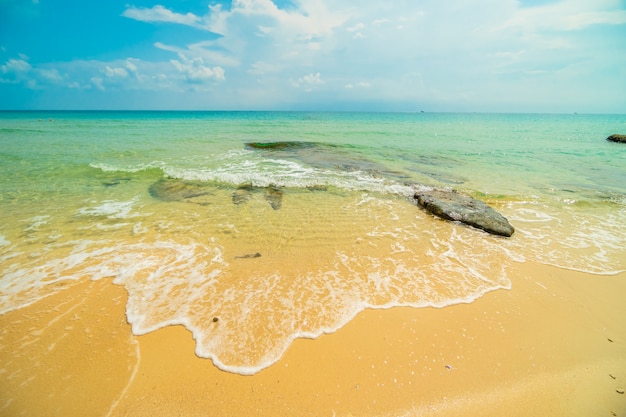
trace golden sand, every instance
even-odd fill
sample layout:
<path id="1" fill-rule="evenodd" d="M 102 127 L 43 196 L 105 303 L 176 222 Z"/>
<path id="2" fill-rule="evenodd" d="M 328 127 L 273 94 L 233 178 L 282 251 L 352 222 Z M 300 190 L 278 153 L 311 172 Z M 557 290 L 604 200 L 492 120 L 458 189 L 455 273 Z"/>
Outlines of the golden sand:
<path id="1" fill-rule="evenodd" d="M 389 310 L 366 310 L 337 332 L 312 340 L 297 340 L 279 362 L 253 376 L 234 375 L 215 368 L 210 361 L 194 355 L 194 342 L 189 331 L 179 326 L 168 327 L 143 336 L 133 336 L 125 318 L 126 291 L 109 280 L 79 282 L 32 305 L 0 316 L 0 416 L 444 416 L 626 416 L 626 395 L 617 392 L 626 387 L 626 276 L 595 276 L 526 262 L 510 272 L 513 290 L 492 292 L 472 303 L 437 309 L 394 308 Z"/>

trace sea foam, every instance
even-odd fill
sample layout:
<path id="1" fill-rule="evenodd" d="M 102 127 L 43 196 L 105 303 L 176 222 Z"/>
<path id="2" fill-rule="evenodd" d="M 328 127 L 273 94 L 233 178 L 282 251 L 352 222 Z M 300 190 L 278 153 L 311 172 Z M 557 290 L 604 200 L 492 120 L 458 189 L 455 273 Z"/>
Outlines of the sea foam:
<path id="1" fill-rule="evenodd" d="M 77 211 L 77 215 L 84 216 L 105 217 L 111 219 L 120 219 L 132 217 L 131 212 L 135 203 L 136 203 L 137 199 L 131 199 L 133 200 L 125 201 L 105 200 L 94 206 L 81 208 Z"/>

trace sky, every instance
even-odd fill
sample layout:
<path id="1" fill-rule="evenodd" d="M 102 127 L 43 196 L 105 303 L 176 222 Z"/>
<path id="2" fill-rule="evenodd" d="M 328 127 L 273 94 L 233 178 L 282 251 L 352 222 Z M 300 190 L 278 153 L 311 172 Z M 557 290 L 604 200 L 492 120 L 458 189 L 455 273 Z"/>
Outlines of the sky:
<path id="1" fill-rule="evenodd" d="M 0 109 L 92 110 L 318 110 L 341 111 L 426 111 L 581 113 L 626 113 L 626 0 L 358 0 L 111 0 L 92 2 L 81 0 L 0 0 Z"/>

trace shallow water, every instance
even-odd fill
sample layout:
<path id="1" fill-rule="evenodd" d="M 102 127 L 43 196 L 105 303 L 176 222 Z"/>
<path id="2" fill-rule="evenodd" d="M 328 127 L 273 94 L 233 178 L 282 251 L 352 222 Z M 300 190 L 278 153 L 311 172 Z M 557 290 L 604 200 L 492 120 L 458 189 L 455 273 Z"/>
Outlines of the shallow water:
<path id="1" fill-rule="evenodd" d="M 0 173 L 3 178 L 0 203 L 0 312 L 11 311 L 62 289 L 65 281 L 111 277 L 128 291 L 127 317 L 137 335 L 171 324 L 183 324 L 194 333 L 197 355 L 210 358 L 222 369 L 246 374 L 255 373 L 277 361 L 296 337 L 313 337 L 338 329 L 365 308 L 444 306 L 473 301 L 489 291 L 512 288 L 507 269 L 527 260 L 603 275 L 626 270 L 626 147 L 604 141 L 609 134 L 626 130 L 626 116 L 217 112 L 0 112 Z M 457 188 L 487 202 L 506 216 L 517 230 L 511 239 L 492 236 L 478 230 L 434 218 L 415 206 L 413 192 L 431 188 Z M 248 142 L 294 141 L 305 145 L 275 150 L 250 148 Z"/>

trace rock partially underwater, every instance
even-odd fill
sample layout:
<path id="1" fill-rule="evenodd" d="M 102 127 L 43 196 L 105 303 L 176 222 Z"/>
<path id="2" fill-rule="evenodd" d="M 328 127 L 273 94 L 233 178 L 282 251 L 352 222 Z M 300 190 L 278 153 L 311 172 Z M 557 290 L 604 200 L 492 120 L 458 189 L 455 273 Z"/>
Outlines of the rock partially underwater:
<path id="1" fill-rule="evenodd" d="M 356 170 L 376 177 L 380 176 L 386 179 L 399 184 L 409 185 L 408 177 L 401 172 L 391 170 L 378 162 L 372 161 L 342 149 L 338 146 L 312 142 L 285 141 L 287 142 L 246 143 L 247 148 L 269 151 L 268 155 L 297 159 L 311 166 L 326 168 L 330 166 L 346 171 Z M 514 229 L 505 217 L 483 202 L 455 191 L 432 190 L 432 191 L 415 193 L 414 197 L 419 205 L 431 213 L 441 218 L 460 222 L 496 235 L 509 237 L 514 233 Z M 153 183 L 149 188 L 150 195 L 164 201 L 181 201 L 203 205 L 211 204 L 217 191 L 224 188 L 233 190 L 231 196 L 234 205 L 243 205 L 262 192 L 265 201 L 275 210 L 281 209 L 285 192 L 283 187 L 274 184 L 263 187 L 258 187 L 251 184 L 243 184 L 234 189 L 224 184 L 220 185 L 212 183 L 166 178 Z M 327 185 L 307 187 L 308 191 L 327 191 Z"/>
<path id="2" fill-rule="evenodd" d="M 426 192 L 418 192 L 414 196 L 418 204 L 431 213 L 439 217 L 447 220 L 458 221 L 468 225 L 485 231 L 492 234 L 509 237 L 514 233 L 514 229 L 505 217 L 483 202 L 462 194 L 455 191 L 449 191 L 434 190 Z"/>
<path id="3" fill-rule="evenodd" d="M 152 184 L 149 188 L 149 193 L 153 197 L 163 201 L 176 202 L 185 202 L 203 205 L 211 204 L 214 197 L 214 192 L 217 186 L 201 182 L 167 178 L 168 179 L 162 179 Z M 274 210 L 279 210 L 282 206 L 283 192 L 282 188 L 276 186 L 262 187 L 255 187 L 251 185 L 242 185 L 232 192 L 232 202 L 236 205 L 240 205 L 249 201 L 253 196 L 255 192 L 264 192 L 264 198 Z"/>
<path id="4" fill-rule="evenodd" d="M 620 143 L 626 143 L 626 135 L 620 134 L 613 134 L 608 137 L 607 136 L 607 141 L 615 142 Z"/>
<path id="5" fill-rule="evenodd" d="M 392 169 L 379 162 L 369 159 L 359 152 L 356 147 L 345 145 L 338 145 L 319 142 L 295 141 L 278 141 L 276 142 L 253 142 L 244 144 L 246 148 L 266 152 L 268 157 L 295 160 L 314 168 L 336 170 L 347 172 L 362 172 L 374 178 L 385 178 L 401 182 L 411 177 L 406 173 Z"/>
<path id="6" fill-rule="evenodd" d="M 268 187 L 255 187 L 251 185 L 242 185 L 235 190 L 232 194 L 232 200 L 235 205 L 240 205 L 249 201 L 253 196 L 253 192 L 264 191 L 264 198 L 274 210 L 278 210 L 282 207 L 283 191 L 281 187 L 271 185 Z"/>
<path id="7" fill-rule="evenodd" d="M 245 203 L 249 201 L 252 197 L 251 188 L 245 187 L 241 187 L 237 189 L 232 193 L 232 200 L 233 204 L 238 205 L 244 204 Z"/>
<path id="8" fill-rule="evenodd" d="M 297 141 L 279 141 L 275 142 L 253 142 L 245 143 L 246 147 L 251 149 L 274 150 L 281 150 L 285 151 L 290 150 L 294 150 L 310 148 L 329 147 L 335 147 L 335 145 L 326 144 L 322 144 L 317 142 Z"/>
<path id="9" fill-rule="evenodd" d="M 213 193 L 213 187 L 205 183 L 172 179 L 162 179 L 152 184 L 149 188 L 149 192 L 152 197 L 165 201 L 183 201 L 203 205 L 210 204 Z"/>
<path id="10" fill-rule="evenodd" d="M 279 210 L 282 206 L 283 192 L 281 188 L 275 186 L 271 186 L 266 188 L 265 193 L 265 199 L 271 206 L 275 210 Z"/>

